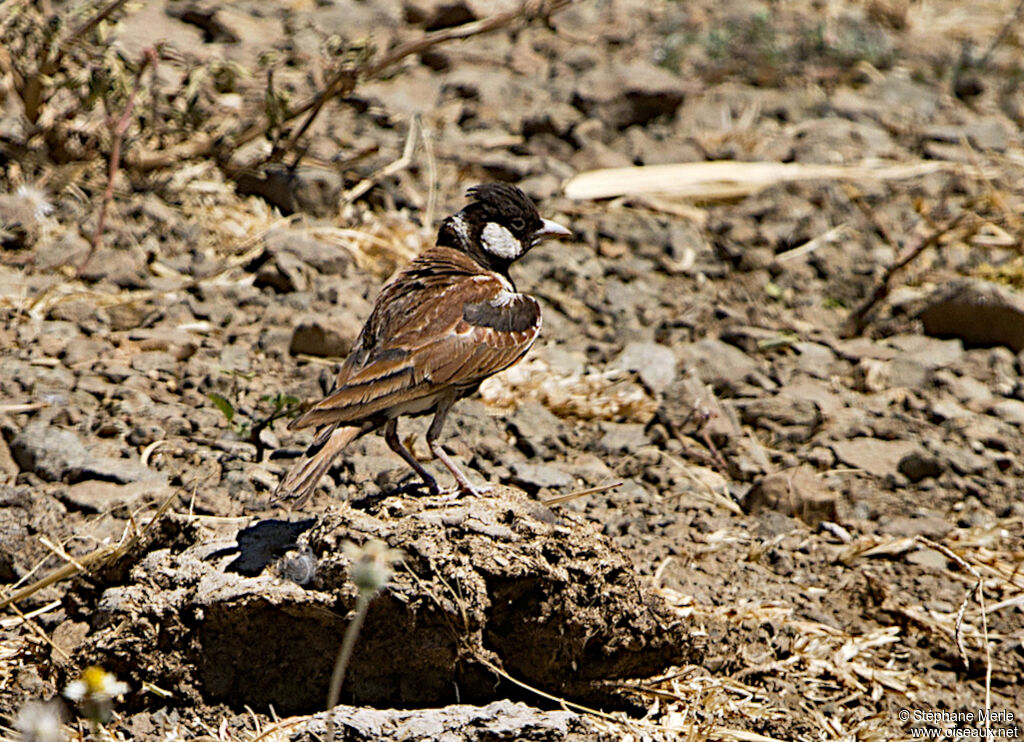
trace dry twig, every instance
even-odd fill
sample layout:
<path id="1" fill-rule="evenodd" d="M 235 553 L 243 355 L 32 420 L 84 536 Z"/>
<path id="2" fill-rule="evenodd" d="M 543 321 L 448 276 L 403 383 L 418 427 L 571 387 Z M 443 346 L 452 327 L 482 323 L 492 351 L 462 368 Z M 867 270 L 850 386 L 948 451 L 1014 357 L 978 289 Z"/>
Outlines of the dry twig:
<path id="1" fill-rule="evenodd" d="M 875 307 L 889 295 L 892 289 L 892 283 L 894 276 L 927 249 L 938 243 L 941 238 L 953 230 L 970 214 L 965 210 L 954 217 L 937 226 L 930 233 L 918 237 L 884 273 L 874 288 L 861 304 L 852 311 L 847 321 L 846 334 L 850 336 L 860 334 L 868 324 L 869 317 Z"/>
<path id="2" fill-rule="evenodd" d="M 247 123 L 235 136 L 223 136 L 221 132 L 203 134 L 175 146 L 157 150 L 140 150 L 126 158 L 125 165 L 137 171 L 149 171 L 174 165 L 183 160 L 212 155 L 226 163 L 228 153 L 265 135 L 273 128 L 307 114 L 307 118 L 282 149 L 282 154 L 297 146 L 298 139 L 306 132 L 315 118 L 330 100 L 350 94 L 359 82 L 381 76 L 407 57 L 418 54 L 448 41 L 486 34 L 512 25 L 519 22 L 526 23 L 545 18 L 569 4 L 572 0 L 527 0 L 518 9 L 497 13 L 484 19 L 429 33 L 401 44 L 364 68 L 346 67 L 340 70 L 317 92 L 295 106 L 288 109 L 274 122 L 265 118 Z"/>
<path id="3" fill-rule="evenodd" d="M 363 195 L 380 181 L 406 168 L 411 164 L 417 139 L 421 131 L 421 123 L 418 115 L 414 115 L 410 121 L 410 125 L 402 155 L 397 159 L 361 181 L 352 188 L 343 193 L 340 200 L 342 204 L 351 203 Z"/>
<path id="4" fill-rule="evenodd" d="M 923 536 L 917 535 L 914 540 L 924 546 L 940 553 L 956 563 L 976 580 L 974 587 L 968 591 L 958 610 L 955 626 L 955 639 L 957 647 L 966 668 L 970 666 L 969 661 L 962 637 L 962 628 L 963 618 L 968 604 L 972 595 L 976 594 L 979 600 L 982 628 L 982 639 L 984 643 L 986 662 L 985 691 L 985 710 L 991 710 L 991 682 L 992 672 L 991 649 L 988 632 L 987 615 L 984 594 L 983 580 L 979 572 L 968 562 L 962 557 L 947 547 Z M 989 713 L 985 719 L 987 730 L 990 724 Z"/>
<path id="5" fill-rule="evenodd" d="M 136 73 L 130 93 L 123 112 L 116 121 L 111 119 L 108 123 L 112 133 L 112 143 L 109 164 L 107 184 L 102 200 L 96 226 L 90 244 L 90 248 L 77 270 L 77 275 L 81 276 L 90 261 L 99 247 L 105 225 L 109 205 L 113 198 L 114 184 L 121 160 L 121 147 L 124 136 L 131 122 L 131 118 L 143 74 L 149 66 L 156 67 L 158 60 L 154 47 L 144 50 L 142 61 Z"/>

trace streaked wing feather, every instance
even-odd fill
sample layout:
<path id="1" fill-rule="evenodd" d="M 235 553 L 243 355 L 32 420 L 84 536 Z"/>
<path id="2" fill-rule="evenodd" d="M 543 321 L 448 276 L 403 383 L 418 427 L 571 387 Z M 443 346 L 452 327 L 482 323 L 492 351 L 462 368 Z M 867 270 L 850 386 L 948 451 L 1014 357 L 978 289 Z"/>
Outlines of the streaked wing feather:
<path id="1" fill-rule="evenodd" d="M 484 281 L 478 273 L 469 275 L 448 287 L 447 291 L 427 291 L 414 312 L 400 313 L 390 324 L 378 322 L 377 333 L 385 340 L 371 350 L 356 348 L 339 373 L 339 381 L 344 380 L 334 392 L 292 423 L 294 428 L 335 423 L 352 423 L 435 394 L 445 386 L 471 386 L 515 363 L 531 346 L 539 330 L 537 323 L 526 329 L 508 332 L 469 322 L 463 317 L 465 305 L 490 301 L 507 287 L 496 276 Z M 532 298 L 516 294 L 493 310 L 510 312 L 525 308 L 517 302 L 529 302 L 528 309 L 539 318 L 539 307 Z"/>

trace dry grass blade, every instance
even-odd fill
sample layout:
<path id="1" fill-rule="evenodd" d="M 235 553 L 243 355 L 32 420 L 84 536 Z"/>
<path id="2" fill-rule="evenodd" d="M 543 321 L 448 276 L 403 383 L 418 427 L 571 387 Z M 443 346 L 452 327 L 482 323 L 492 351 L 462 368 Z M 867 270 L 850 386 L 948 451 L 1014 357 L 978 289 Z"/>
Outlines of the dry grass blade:
<path id="1" fill-rule="evenodd" d="M 414 115 L 411 119 L 402 155 L 397 159 L 370 176 L 362 180 L 352 188 L 343 193 L 341 197 L 342 204 L 351 203 L 363 195 L 382 180 L 403 170 L 412 163 L 417 139 L 421 136 L 421 123 L 419 115 Z"/>
<path id="2" fill-rule="evenodd" d="M 51 403 L 45 402 L 39 402 L 35 403 L 16 403 L 0 405 L 0 414 L 7 413 L 14 413 L 31 412 L 49 407 Z"/>
<path id="3" fill-rule="evenodd" d="M 507 681 L 544 699 L 556 703 L 563 708 L 570 709 L 609 722 L 619 728 L 624 727 L 629 730 L 644 731 L 659 733 L 672 732 L 676 734 L 687 734 L 689 739 L 723 740 L 725 742 L 781 742 L 775 738 L 744 730 L 727 728 L 723 729 L 711 727 L 703 730 L 697 723 L 688 723 L 676 726 L 671 729 L 647 722 L 620 718 L 548 693 L 512 676 L 486 658 L 477 657 L 478 661 Z"/>
<path id="4" fill-rule="evenodd" d="M 798 258 L 811 253 L 823 246 L 837 242 L 846 237 L 849 230 L 849 225 L 844 223 L 837 226 L 799 246 L 783 252 L 777 255 L 775 259 L 779 262 L 784 262 Z"/>
<path id="5" fill-rule="evenodd" d="M 985 697 L 985 707 L 987 711 L 992 709 L 991 698 L 991 683 L 992 671 L 991 648 L 988 631 L 987 614 L 984 596 L 984 582 L 979 572 L 967 561 L 946 546 L 919 535 L 914 538 L 919 543 L 940 553 L 956 563 L 976 579 L 976 583 L 973 589 L 967 592 L 957 614 L 955 633 L 956 643 L 965 667 L 969 668 L 969 662 L 963 642 L 962 633 L 963 616 L 972 595 L 977 594 L 980 607 L 982 630 L 982 639 L 984 643 L 986 662 Z M 989 714 L 986 714 L 986 730 L 990 723 Z"/>
<path id="6" fill-rule="evenodd" d="M 61 647 L 53 642 L 43 629 L 34 621 L 34 616 L 40 615 L 40 611 L 35 611 L 29 614 L 22 612 L 18 606 L 12 603 L 10 606 L 22 623 L 26 625 L 30 631 L 51 648 L 55 653 L 60 655 L 66 662 L 71 659 L 69 654 Z M 0 590 L 0 595 L 4 595 L 4 591 Z"/>
<path id="7" fill-rule="evenodd" d="M 607 484 L 593 487 L 564 495 L 553 497 L 540 501 L 549 506 L 563 503 L 588 495 L 600 493 L 608 491 L 622 485 L 623 481 L 618 481 Z"/>
<path id="8" fill-rule="evenodd" d="M 595 170 L 582 173 L 572 178 L 566 185 L 564 191 L 567 197 L 578 200 L 607 198 L 648 194 L 660 194 L 708 200 L 737 199 L 781 183 L 820 179 L 858 181 L 899 180 L 946 172 L 970 173 L 971 168 L 959 163 L 939 161 L 923 161 L 895 164 L 864 164 L 855 166 L 811 165 L 796 163 L 762 162 L 711 161 Z"/>
<path id="9" fill-rule="evenodd" d="M 12 606 L 42 589 L 82 572 L 107 563 L 122 556 L 132 549 L 155 525 L 167 512 L 179 493 L 175 490 L 163 501 L 157 511 L 144 528 L 116 545 L 105 545 L 73 561 L 69 561 L 46 576 L 8 596 L 0 598 L 0 610 Z"/>

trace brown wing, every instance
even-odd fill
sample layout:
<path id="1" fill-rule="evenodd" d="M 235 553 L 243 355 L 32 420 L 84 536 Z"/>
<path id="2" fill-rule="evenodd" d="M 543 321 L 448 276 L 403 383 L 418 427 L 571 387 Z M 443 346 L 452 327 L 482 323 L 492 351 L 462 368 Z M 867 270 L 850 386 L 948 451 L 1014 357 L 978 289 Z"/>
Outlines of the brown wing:
<path id="1" fill-rule="evenodd" d="M 418 411 L 417 402 L 429 407 L 432 398 L 451 387 L 471 387 L 520 360 L 532 344 L 540 329 L 540 307 L 533 298 L 514 292 L 499 276 L 461 268 L 445 275 L 437 266 L 422 271 L 415 264 L 385 288 L 356 346 L 339 374 L 337 389 L 290 425 L 295 428 L 336 423 L 352 424 L 391 410 Z"/>

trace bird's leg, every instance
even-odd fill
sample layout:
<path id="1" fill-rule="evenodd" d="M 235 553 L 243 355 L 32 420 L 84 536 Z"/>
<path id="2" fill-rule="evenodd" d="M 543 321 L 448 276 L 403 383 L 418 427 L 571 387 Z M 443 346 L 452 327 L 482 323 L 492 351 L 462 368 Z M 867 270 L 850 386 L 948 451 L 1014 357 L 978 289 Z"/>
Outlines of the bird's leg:
<path id="1" fill-rule="evenodd" d="M 473 485 L 465 475 L 443 449 L 438 439 L 441 433 L 448 412 L 454 401 L 454 397 L 439 401 L 435 415 L 426 435 L 427 442 L 434 456 L 451 472 L 457 483 L 457 488 L 460 493 L 466 495 L 470 494 L 479 496 L 482 492 Z"/>
<path id="2" fill-rule="evenodd" d="M 420 477 L 434 496 L 440 494 L 440 489 L 435 479 L 416 459 L 412 453 L 402 443 L 397 434 L 397 418 L 393 418 L 386 423 L 384 430 L 384 438 L 389 447 L 399 455 Z"/>

